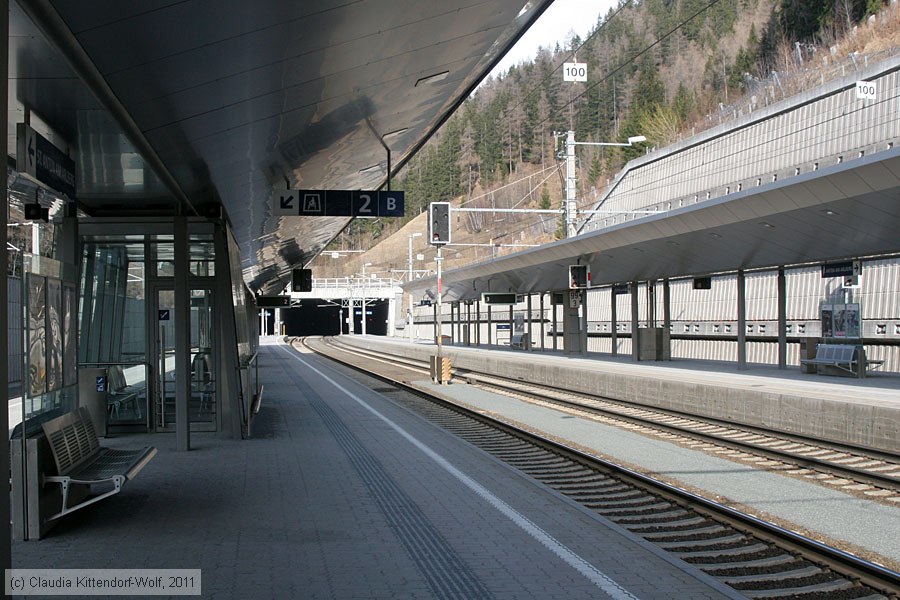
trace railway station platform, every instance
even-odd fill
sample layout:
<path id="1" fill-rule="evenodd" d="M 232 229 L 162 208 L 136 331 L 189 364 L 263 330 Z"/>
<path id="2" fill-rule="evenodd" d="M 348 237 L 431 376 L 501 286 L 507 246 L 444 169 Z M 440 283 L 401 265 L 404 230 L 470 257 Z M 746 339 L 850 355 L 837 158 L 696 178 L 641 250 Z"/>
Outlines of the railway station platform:
<path id="1" fill-rule="evenodd" d="M 260 349 L 260 377 L 266 392 L 250 438 L 241 444 L 214 434 L 194 434 L 191 452 L 176 452 L 175 435 L 159 433 L 106 438 L 104 445 L 125 447 L 155 444 L 160 453 L 122 493 L 69 516 L 43 540 L 13 544 L 14 568 L 201 568 L 204 598 L 702 598 L 741 597 L 730 589 L 395 404 L 377 391 L 347 379 L 321 359 L 266 339 Z"/>
<path id="2" fill-rule="evenodd" d="M 463 377 L 448 385 L 437 385 L 426 379 L 412 383 L 476 409 L 491 412 L 624 465 L 656 475 L 683 488 L 699 491 L 767 520 L 849 550 L 896 570 L 900 564 L 900 502 L 881 503 L 857 497 L 843 490 L 789 476 L 768 468 L 766 459 L 744 464 L 579 417 L 564 412 L 478 389 L 465 383 Z M 885 374 L 861 380 L 811 375 L 762 367 L 739 373 L 730 365 L 681 360 L 665 366 L 590 358 L 565 358 L 559 354 L 502 350 L 498 347 L 444 347 L 445 355 L 454 356 L 454 367 L 478 361 L 481 371 L 521 364 L 521 370 L 508 369 L 506 376 L 526 378 L 530 381 L 547 383 L 544 377 L 567 364 L 573 380 L 586 384 L 606 371 L 629 382 L 622 385 L 636 394 L 689 386 L 695 389 L 695 398 L 716 401 L 715 392 L 719 392 L 718 405 L 725 408 L 728 400 L 760 396 L 775 404 L 785 401 L 781 395 L 806 398 L 807 408 L 796 407 L 797 428 L 823 417 L 813 411 L 829 402 L 843 401 L 848 407 L 847 412 L 860 412 L 868 403 L 871 414 L 889 415 L 871 426 L 900 427 L 900 378 Z M 341 340 L 355 346 L 379 349 L 386 354 L 427 355 L 436 349 L 430 344 L 411 344 L 387 338 L 343 336 Z M 656 389 L 644 383 L 651 377 L 667 382 Z"/>

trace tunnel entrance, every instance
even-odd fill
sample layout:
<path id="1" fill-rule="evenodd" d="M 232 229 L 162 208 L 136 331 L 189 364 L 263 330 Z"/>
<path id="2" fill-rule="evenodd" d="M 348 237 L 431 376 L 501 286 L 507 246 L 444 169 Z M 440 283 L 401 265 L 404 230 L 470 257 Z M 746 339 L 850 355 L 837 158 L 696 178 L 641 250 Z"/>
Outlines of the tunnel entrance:
<path id="1" fill-rule="evenodd" d="M 326 300 L 314 299 L 305 299 L 289 309 L 282 309 L 281 312 L 285 335 L 293 336 L 350 334 L 354 330 L 357 334 L 362 332 L 362 313 L 358 301 L 353 311 L 353 330 L 347 321 L 348 310 Z M 387 335 L 389 301 L 382 299 L 368 300 L 366 308 L 366 333 L 370 335 Z"/>
<path id="2" fill-rule="evenodd" d="M 367 301 L 366 310 L 366 334 L 371 335 L 379 335 L 383 336 L 387 335 L 388 308 L 389 304 L 388 300 L 378 299 L 371 299 Z M 354 308 L 354 331 L 359 334 L 362 333 L 362 310 L 358 303 Z M 347 330 L 348 324 L 344 323 L 345 333 L 351 333 Z"/>
<path id="3" fill-rule="evenodd" d="M 281 315 L 285 334 L 289 336 L 330 335 L 339 335 L 341 326 L 341 306 L 317 299 L 303 300 L 289 309 L 281 309 Z"/>

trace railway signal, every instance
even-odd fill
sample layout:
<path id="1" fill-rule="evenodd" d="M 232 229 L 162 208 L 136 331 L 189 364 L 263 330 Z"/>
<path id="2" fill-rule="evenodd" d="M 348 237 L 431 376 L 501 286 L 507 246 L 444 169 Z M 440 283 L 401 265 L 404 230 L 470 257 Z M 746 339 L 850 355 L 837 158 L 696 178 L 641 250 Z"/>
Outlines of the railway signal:
<path id="1" fill-rule="evenodd" d="M 590 273 L 588 265 L 569 265 L 569 289 L 586 289 L 590 288 Z"/>
<path id="2" fill-rule="evenodd" d="M 446 202 L 434 202 L 429 205 L 429 242 L 433 245 L 442 245 L 451 243 L 450 212 L 450 203 Z"/>

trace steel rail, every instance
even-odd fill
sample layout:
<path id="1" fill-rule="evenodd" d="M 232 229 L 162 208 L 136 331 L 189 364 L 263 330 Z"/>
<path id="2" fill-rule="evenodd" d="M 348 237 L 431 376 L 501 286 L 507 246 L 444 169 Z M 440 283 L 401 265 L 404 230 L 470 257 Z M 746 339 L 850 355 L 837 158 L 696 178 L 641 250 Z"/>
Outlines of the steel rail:
<path id="1" fill-rule="evenodd" d="M 781 441 L 803 444 L 825 450 L 850 454 L 866 459 L 886 462 L 900 465 L 900 456 L 875 449 L 838 443 L 800 435 L 775 431 L 674 410 L 642 405 L 636 403 L 600 396 L 596 396 L 568 390 L 561 392 L 577 398 L 571 400 L 558 397 L 561 391 L 552 387 L 491 374 L 459 369 L 454 369 L 455 375 L 477 384 L 512 393 L 529 396 L 540 401 L 554 403 L 578 410 L 582 410 L 636 425 L 643 426 L 745 452 L 811 469 L 900 493 L 900 478 L 886 475 L 788 451 L 769 448 L 756 443 L 726 438 L 719 434 L 702 432 L 690 428 L 661 422 L 653 418 L 623 414 L 613 409 L 586 405 L 578 401 L 578 397 L 591 401 L 609 403 L 646 412 L 693 421 L 700 425 L 710 425 L 729 429 L 735 432 L 769 437 L 773 441 Z M 353 352 L 365 354 L 386 361 L 388 355 L 375 353 L 359 348 L 352 348 Z M 536 388 L 540 391 L 523 389 L 527 387 Z M 416 360 L 403 357 L 404 361 Z"/>

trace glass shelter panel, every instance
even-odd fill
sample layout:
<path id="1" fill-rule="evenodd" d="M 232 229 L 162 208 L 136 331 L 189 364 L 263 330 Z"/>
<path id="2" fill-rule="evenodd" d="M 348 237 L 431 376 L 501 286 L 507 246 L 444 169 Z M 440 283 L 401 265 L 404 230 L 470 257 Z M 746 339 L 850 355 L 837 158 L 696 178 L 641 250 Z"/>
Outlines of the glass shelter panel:
<path id="1" fill-rule="evenodd" d="M 97 377 L 104 377 L 105 384 L 106 424 L 110 426 L 146 428 L 148 424 L 149 372 L 146 329 L 147 318 L 146 248 L 145 243 L 124 239 L 120 240 L 87 238 L 84 249 L 81 309 L 81 336 L 78 350 L 83 378 L 92 381 Z"/>
<path id="2" fill-rule="evenodd" d="M 190 298 L 190 394 L 188 400 L 188 414 L 192 431 L 215 431 L 217 424 L 216 390 L 215 317 L 212 292 L 208 289 L 191 289 Z M 158 325 L 157 330 L 157 355 L 156 360 L 159 391 L 156 408 L 156 429 L 161 430 L 174 430 L 176 422 L 176 332 L 181 325 L 176 321 L 174 288 L 164 287 L 156 291 Z"/>

